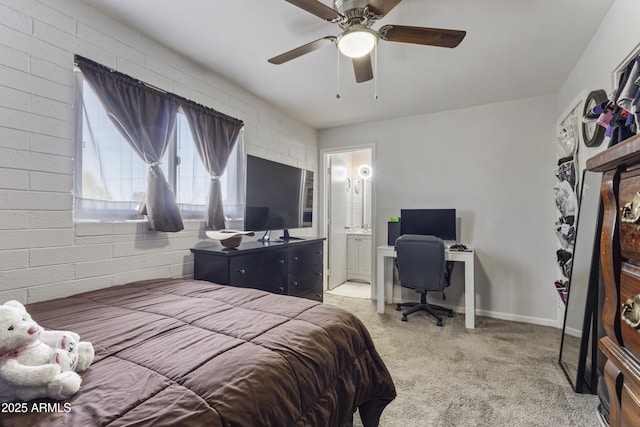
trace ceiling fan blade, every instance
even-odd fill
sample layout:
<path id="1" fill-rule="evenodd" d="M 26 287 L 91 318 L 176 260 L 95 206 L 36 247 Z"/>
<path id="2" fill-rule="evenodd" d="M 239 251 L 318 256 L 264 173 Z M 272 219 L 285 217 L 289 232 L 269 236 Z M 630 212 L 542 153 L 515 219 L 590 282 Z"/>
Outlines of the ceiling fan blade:
<path id="1" fill-rule="evenodd" d="M 400 3 L 401 0 L 370 0 L 368 5 L 371 12 L 381 17 L 385 16 L 388 13 L 396 6 Z"/>
<path id="2" fill-rule="evenodd" d="M 332 36 L 327 36 L 291 50 L 279 55 L 269 59 L 268 62 L 274 64 L 279 65 L 301 56 L 316 50 L 334 43 L 336 41 L 336 37 Z"/>
<path id="3" fill-rule="evenodd" d="M 459 45 L 466 35 L 465 31 L 445 29 L 418 27 L 395 25 L 385 25 L 378 31 L 381 39 L 389 41 L 419 44 L 441 47 L 453 48 Z"/>
<path id="4" fill-rule="evenodd" d="M 369 53 L 363 56 L 358 58 L 353 58 L 352 60 L 354 68 L 356 80 L 357 83 L 361 83 L 373 79 L 373 72 L 371 62 L 371 57 Z"/>
<path id="5" fill-rule="evenodd" d="M 284 0 L 298 7 L 323 19 L 330 22 L 337 20 L 343 16 L 333 9 L 316 0 Z"/>

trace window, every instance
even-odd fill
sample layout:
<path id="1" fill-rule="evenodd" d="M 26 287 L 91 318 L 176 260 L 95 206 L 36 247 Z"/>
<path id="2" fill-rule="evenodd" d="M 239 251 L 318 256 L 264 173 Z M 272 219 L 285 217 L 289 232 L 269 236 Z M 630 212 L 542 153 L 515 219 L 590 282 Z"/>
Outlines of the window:
<path id="1" fill-rule="evenodd" d="M 74 196 L 74 215 L 76 219 L 118 220 L 143 219 L 136 211 L 145 196 L 148 167 L 114 126 L 90 85 L 79 74 L 79 80 L 76 145 L 76 167 Z M 183 219 L 204 219 L 210 178 L 197 152 L 186 117 L 183 113 L 179 112 L 171 143 L 167 150 L 161 163 L 162 170 L 174 190 Z M 240 136 L 229 159 L 225 172 L 221 179 L 223 202 L 226 216 L 235 219 L 242 217 L 244 205 L 244 168 L 243 163 L 244 153 L 242 136 Z"/>

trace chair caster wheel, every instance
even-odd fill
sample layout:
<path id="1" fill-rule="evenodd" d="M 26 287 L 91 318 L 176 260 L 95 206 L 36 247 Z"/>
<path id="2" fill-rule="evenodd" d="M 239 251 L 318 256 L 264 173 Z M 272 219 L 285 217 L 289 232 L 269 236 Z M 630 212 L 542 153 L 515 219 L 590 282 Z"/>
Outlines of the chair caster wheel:
<path id="1" fill-rule="evenodd" d="M 397 306 L 395 310 L 397 311 L 401 311 L 401 307 L 399 306 Z"/>
<path id="2" fill-rule="evenodd" d="M 443 324 L 442 320 L 438 320 L 437 322 L 437 326 L 440 327 L 444 326 L 443 325 Z"/>
<path id="3" fill-rule="evenodd" d="M 403 315 L 402 320 L 402 321 L 406 322 L 408 320 L 406 315 Z"/>
<path id="4" fill-rule="evenodd" d="M 448 317 L 452 318 L 453 317 L 453 313 L 448 313 Z"/>

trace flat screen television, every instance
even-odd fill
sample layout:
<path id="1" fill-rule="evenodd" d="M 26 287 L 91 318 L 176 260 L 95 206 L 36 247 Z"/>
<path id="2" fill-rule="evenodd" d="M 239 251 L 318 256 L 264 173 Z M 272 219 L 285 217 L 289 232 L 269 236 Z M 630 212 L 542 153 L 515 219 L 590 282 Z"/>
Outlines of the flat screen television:
<path id="1" fill-rule="evenodd" d="M 456 209 L 401 209 L 400 224 L 400 234 L 432 235 L 440 238 L 443 240 L 455 241 L 457 237 L 456 234 Z"/>
<path id="2" fill-rule="evenodd" d="M 245 231 L 266 231 L 262 240 L 269 240 L 271 230 L 284 230 L 282 239 L 286 240 L 290 239 L 289 229 L 312 227 L 313 194 L 314 173 L 311 171 L 248 155 L 246 173 L 246 199 L 244 225 Z"/>

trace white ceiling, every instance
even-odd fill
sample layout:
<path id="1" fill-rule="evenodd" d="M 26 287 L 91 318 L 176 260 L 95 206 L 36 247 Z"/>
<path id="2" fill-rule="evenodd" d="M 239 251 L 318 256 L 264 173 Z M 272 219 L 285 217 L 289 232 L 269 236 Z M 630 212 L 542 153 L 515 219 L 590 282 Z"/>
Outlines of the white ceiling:
<path id="1" fill-rule="evenodd" d="M 380 41 L 376 80 L 356 84 L 351 61 L 342 56 L 339 66 L 339 99 L 335 97 L 338 90 L 338 56 L 333 46 L 323 48 L 281 65 L 271 65 L 266 59 L 328 35 L 338 36 L 340 29 L 336 24 L 329 23 L 283 0 L 83 0 L 123 23 L 194 60 L 280 108 L 292 116 L 318 129 L 387 118 L 450 110 L 556 92 L 567 77 L 614 0 L 404 0 L 372 28 L 377 29 L 386 24 L 447 28 L 467 31 L 466 37 L 457 48 L 453 49 Z M 321 0 L 330 7 L 332 0 Z M 373 99 L 377 85 L 378 99 Z"/>

